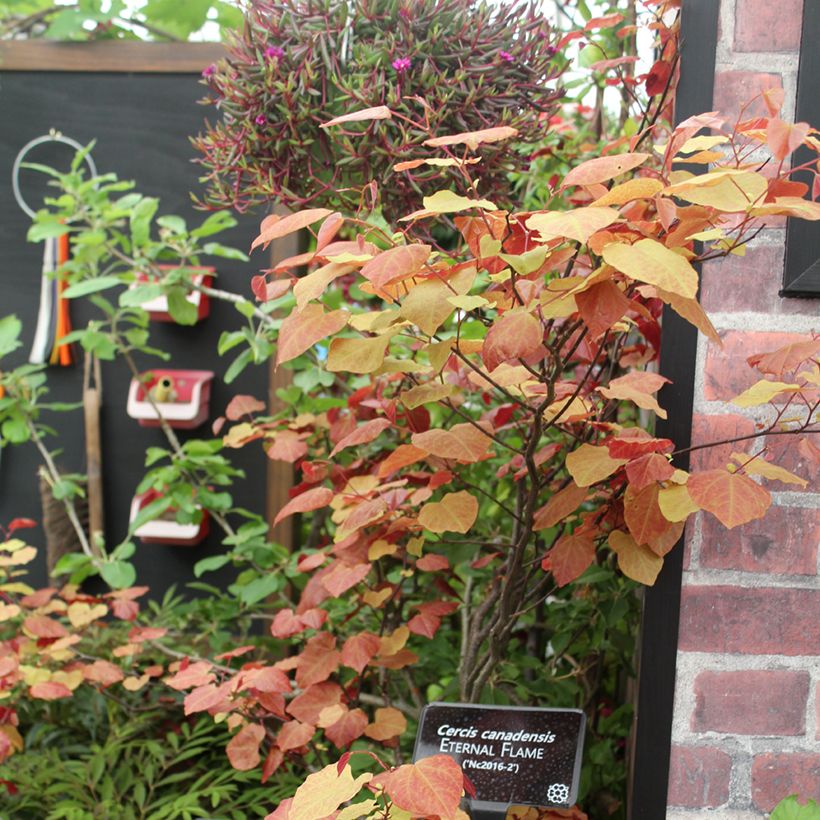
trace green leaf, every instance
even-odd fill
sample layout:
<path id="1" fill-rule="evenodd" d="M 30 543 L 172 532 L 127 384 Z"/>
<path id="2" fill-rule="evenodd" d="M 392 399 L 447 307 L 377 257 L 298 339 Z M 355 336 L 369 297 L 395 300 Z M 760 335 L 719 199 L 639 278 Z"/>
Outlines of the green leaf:
<path id="1" fill-rule="evenodd" d="M 193 570 L 195 577 L 200 578 L 204 573 L 216 570 L 228 564 L 231 560 L 231 556 L 227 554 L 207 557 L 197 562 L 194 566 Z"/>
<path id="2" fill-rule="evenodd" d="M 187 231 L 187 226 L 184 219 L 175 215 L 165 215 L 158 218 L 157 223 L 159 226 L 176 235 L 184 235 Z"/>
<path id="3" fill-rule="evenodd" d="M 136 572 L 134 568 L 130 563 L 123 561 L 110 561 L 101 566 L 100 573 L 104 581 L 113 589 L 122 589 L 133 585 L 136 580 Z"/>
<path id="4" fill-rule="evenodd" d="M 23 419 L 13 418 L 5 421 L 0 428 L 0 433 L 2 434 L 2 438 L 12 444 L 20 444 L 29 440 L 29 431 L 27 426 Z"/>
<path id="5" fill-rule="evenodd" d="M 252 605 L 260 601 L 273 593 L 280 587 L 281 583 L 279 575 L 273 574 L 260 577 L 243 586 L 238 589 L 238 598 L 247 605 Z"/>
<path id="6" fill-rule="evenodd" d="M 820 805 L 813 800 L 809 799 L 804 805 L 799 804 L 797 795 L 790 795 L 779 803 L 775 808 L 770 816 L 770 820 L 816 820 L 820 815 Z"/>
<path id="7" fill-rule="evenodd" d="M 54 238 L 62 236 L 70 232 L 70 228 L 65 223 L 54 221 L 47 222 L 39 222 L 32 225 L 29 229 L 27 235 L 28 242 L 38 242 L 48 238 Z"/>
<path id="8" fill-rule="evenodd" d="M 171 316 L 178 324 L 190 326 L 196 324 L 198 316 L 197 306 L 188 301 L 185 290 L 181 288 L 174 288 L 168 291 L 168 309 Z"/>
<path id="9" fill-rule="evenodd" d="M 78 298 L 102 291 L 122 284 L 121 278 L 114 276 L 103 276 L 101 277 L 85 280 L 69 286 L 65 291 L 63 295 L 67 298 Z"/>
<path id="10" fill-rule="evenodd" d="M 147 197 L 141 200 L 133 209 L 130 216 L 130 222 L 132 241 L 135 246 L 143 245 L 148 242 L 150 235 L 150 224 L 158 208 L 159 203 L 158 199 Z"/>
<path id="11" fill-rule="evenodd" d="M 237 357 L 231 364 L 225 374 L 224 381 L 227 385 L 234 381 L 253 359 L 253 355 L 251 349 L 246 349 L 240 353 Z"/>
<path id="12" fill-rule="evenodd" d="M 203 246 L 202 250 L 204 254 L 233 260 L 248 261 L 249 257 L 240 250 L 214 242 L 210 242 Z"/>
<path id="13" fill-rule="evenodd" d="M 55 575 L 70 574 L 86 569 L 91 566 L 91 561 L 84 553 L 76 552 L 70 552 L 62 556 L 56 563 L 53 571 Z"/>
<path id="14" fill-rule="evenodd" d="M 149 283 L 147 284 L 141 284 L 123 291 L 119 297 L 119 304 L 123 307 L 136 307 L 143 304 L 148 301 L 162 296 L 163 290 L 162 286 L 157 283 Z"/>
<path id="15" fill-rule="evenodd" d="M 234 227 L 238 224 L 236 220 L 228 211 L 217 211 L 208 216 L 199 227 L 191 230 L 190 236 L 196 238 L 204 238 Z"/>
<path id="16" fill-rule="evenodd" d="M 7 355 L 20 347 L 19 335 L 22 329 L 22 324 L 18 318 L 14 315 L 9 315 L 0 319 L 0 357 Z"/>

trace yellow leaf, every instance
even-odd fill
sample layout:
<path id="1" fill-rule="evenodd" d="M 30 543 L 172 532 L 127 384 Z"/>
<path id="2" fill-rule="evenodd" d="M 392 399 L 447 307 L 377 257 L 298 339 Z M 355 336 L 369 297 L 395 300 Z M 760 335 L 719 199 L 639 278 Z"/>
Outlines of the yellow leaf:
<path id="1" fill-rule="evenodd" d="M 615 186 L 592 204 L 596 207 L 614 205 L 622 205 L 637 199 L 651 198 L 665 187 L 659 180 L 650 178 L 637 178 Z"/>
<path id="2" fill-rule="evenodd" d="M 93 606 L 83 602 L 74 602 L 68 606 L 67 615 L 73 627 L 79 629 L 108 614 L 108 608 L 105 604 L 100 604 Z"/>
<path id="3" fill-rule="evenodd" d="M 383 364 L 385 352 L 390 340 L 388 334 L 365 339 L 351 338 L 334 338 L 331 343 L 326 364 L 326 369 L 331 372 L 347 372 L 361 374 L 373 373 Z"/>
<path id="4" fill-rule="evenodd" d="M 749 215 L 756 216 L 777 215 L 792 216 L 813 221 L 820 220 L 820 202 L 805 200 L 798 197 L 776 197 L 774 202 L 761 205 L 752 209 Z"/>
<path id="5" fill-rule="evenodd" d="M 333 280 L 355 270 L 355 266 L 330 262 L 297 281 L 293 288 L 293 293 L 296 299 L 297 309 L 301 312 L 310 301 L 319 297 Z"/>
<path id="6" fill-rule="evenodd" d="M 337 814 L 335 820 L 359 820 L 362 818 L 369 817 L 378 807 L 378 803 L 374 800 L 365 800 L 348 806 Z"/>
<path id="7" fill-rule="evenodd" d="M 729 141 L 728 137 L 721 135 L 700 135 L 688 139 L 678 151 L 678 154 L 689 154 L 704 150 L 707 150 L 726 143 Z"/>
<path id="8" fill-rule="evenodd" d="M 379 539 L 371 544 L 368 550 L 368 560 L 373 561 L 377 560 L 382 557 L 392 555 L 397 551 L 397 545 L 388 543 L 385 539 Z"/>
<path id="9" fill-rule="evenodd" d="M 748 454 L 733 452 L 730 457 L 743 466 L 744 472 L 750 475 L 757 475 L 770 480 L 776 480 L 788 484 L 794 484 L 805 488 L 809 482 L 784 468 L 766 461 L 761 457 L 753 458 Z"/>
<path id="10" fill-rule="evenodd" d="M 608 543 L 618 556 L 618 567 L 628 577 L 638 582 L 649 586 L 653 585 L 663 565 L 663 558 L 658 556 L 648 547 L 644 545 L 638 545 L 632 536 L 625 532 L 619 530 L 615 530 L 609 534 Z"/>
<path id="11" fill-rule="evenodd" d="M 619 467 L 627 463 L 628 459 L 615 459 L 610 456 L 607 446 L 597 446 L 586 443 L 567 455 L 566 462 L 568 471 L 579 487 L 588 487 L 606 478 L 616 471 Z"/>
<path id="12" fill-rule="evenodd" d="M 700 508 L 691 498 L 685 484 L 677 484 L 673 486 L 661 488 L 658 493 L 658 505 L 664 518 L 673 523 L 684 521 L 692 513 L 697 512 Z"/>
<path id="13" fill-rule="evenodd" d="M 484 210 L 494 211 L 498 208 L 490 201 L 482 199 L 472 199 L 459 195 L 452 191 L 444 190 L 423 198 L 423 206 L 425 210 L 435 214 L 452 213 L 474 208 L 480 208 Z"/>
<path id="14" fill-rule="evenodd" d="M 8 604 L 4 602 L 0 602 L 0 622 L 4 622 L 18 616 L 20 614 L 21 610 L 19 606 L 15 604 Z"/>
<path id="15" fill-rule="evenodd" d="M 456 296 L 448 296 L 447 301 L 455 307 L 462 310 L 469 311 L 490 304 L 484 297 L 476 295 L 458 295 Z"/>
<path id="16" fill-rule="evenodd" d="M 477 518 L 479 506 L 477 501 L 468 491 L 460 491 L 446 494 L 440 502 L 431 502 L 423 506 L 418 517 L 419 522 L 424 528 L 436 533 L 447 532 L 467 533 Z"/>
<path id="17" fill-rule="evenodd" d="M 410 556 L 419 557 L 422 555 L 422 550 L 425 540 L 424 536 L 419 536 L 409 540 L 406 546 L 406 551 Z"/>
<path id="18" fill-rule="evenodd" d="M 545 242 L 557 237 L 569 238 L 581 243 L 586 243 L 590 236 L 597 231 L 609 226 L 620 218 L 620 213 L 615 209 L 603 207 L 585 207 L 566 211 L 553 211 L 536 213 L 527 220 L 526 225 L 528 229 L 537 231 Z"/>
<path id="19" fill-rule="evenodd" d="M 718 346 L 722 348 L 723 342 L 708 316 L 695 298 L 687 298 L 660 288 L 656 288 L 657 297 L 666 303 L 679 315 L 699 330 L 705 336 Z"/>
<path id="20" fill-rule="evenodd" d="M 555 421 L 557 417 L 559 423 L 566 423 L 580 420 L 587 417 L 590 412 L 590 408 L 586 401 L 579 397 L 575 397 L 570 400 L 565 399 L 559 400 L 550 404 L 544 411 L 544 419 L 547 423 Z"/>
<path id="21" fill-rule="evenodd" d="M 394 655 L 402 649 L 406 644 L 410 634 L 408 626 L 400 626 L 393 631 L 390 635 L 385 635 L 380 638 L 380 647 L 378 653 L 381 656 L 389 656 Z"/>
<path id="22" fill-rule="evenodd" d="M 475 268 L 469 268 L 454 275 L 447 282 L 440 279 L 428 279 L 413 287 L 404 299 L 400 311 L 401 316 L 416 325 L 427 335 L 433 335 L 444 321 L 452 314 L 455 308 L 447 299 L 452 296 L 466 294 L 470 289 L 476 274 Z"/>
<path id="23" fill-rule="evenodd" d="M 436 402 L 449 397 L 453 395 L 456 391 L 455 385 L 451 384 L 428 383 L 419 385 L 401 393 L 399 397 L 408 409 L 413 409 L 427 403 Z"/>
<path id="24" fill-rule="evenodd" d="M 552 250 L 544 245 L 525 252 L 521 254 L 510 254 L 502 253 L 498 254 L 501 259 L 509 265 L 519 274 L 523 276 L 527 276 L 539 270 L 544 263 L 547 255 Z M 482 237 L 483 240 L 489 237 Z"/>
<path id="25" fill-rule="evenodd" d="M 801 386 L 796 384 L 762 379 L 730 401 L 740 407 L 750 407 L 765 404 L 772 401 L 775 397 L 784 392 L 794 393 L 801 391 Z"/>
<path id="26" fill-rule="evenodd" d="M 375 609 L 379 609 L 392 595 L 392 589 L 388 587 L 384 589 L 374 591 L 370 589 L 361 595 L 362 601 L 369 606 Z"/>
<path id="27" fill-rule="evenodd" d="M 696 271 L 686 259 L 655 240 L 644 238 L 632 245 L 621 243 L 613 243 L 604 247 L 602 253 L 604 259 L 608 264 L 635 280 L 648 283 L 686 298 L 694 298 L 697 292 L 698 280 Z"/>
<path id="28" fill-rule="evenodd" d="M 710 207 L 726 212 L 740 212 L 748 210 L 754 204 L 762 201 L 768 189 L 768 183 L 765 177 L 755 172 L 732 169 L 721 169 L 704 174 L 694 176 L 684 181 L 669 186 L 663 191 L 666 196 L 674 196 L 689 202 Z"/>
<path id="29" fill-rule="evenodd" d="M 350 766 L 345 766 L 340 775 L 337 763 L 332 763 L 319 771 L 309 775 L 296 791 L 288 813 L 288 820 L 316 820 L 326 817 L 336 811 L 341 804 L 353 798 L 372 777 L 372 773 L 365 773 L 354 779 Z"/>

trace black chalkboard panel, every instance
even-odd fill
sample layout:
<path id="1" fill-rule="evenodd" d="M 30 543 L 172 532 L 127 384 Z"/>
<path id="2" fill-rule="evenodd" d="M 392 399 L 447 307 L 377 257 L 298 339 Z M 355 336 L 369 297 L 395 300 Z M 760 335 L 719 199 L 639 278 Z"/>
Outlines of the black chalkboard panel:
<path id="1" fill-rule="evenodd" d="M 510 805 L 570 807 L 577 798 L 586 717 L 581 710 L 432 703 L 423 709 L 415 745 L 414 760 L 445 753 L 457 761 L 477 791 L 470 805 L 472 818 L 503 818 Z"/>
<path id="2" fill-rule="evenodd" d="M 190 192 L 199 189 L 197 165 L 192 164 L 189 137 L 201 130 L 205 112 L 197 103 L 202 91 L 196 75 L 3 71 L 0 67 L 0 316 L 15 312 L 25 323 L 25 345 L 16 361 L 27 358 L 34 331 L 39 295 L 42 246 L 25 242 L 29 221 L 13 199 L 10 185 L 13 160 L 22 145 L 54 128 L 84 144 L 97 139 L 93 155 L 100 172 L 114 172 L 122 179 L 135 179 L 140 192 L 161 198 L 160 213 L 174 213 L 196 222 L 204 217 L 191 207 Z M 146 447 L 165 443 L 160 430 L 141 428 L 125 414 L 129 377 L 124 363 L 103 364 L 104 398 L 102 424 L 107 543 L 116 544 L 126 535 L 131 497 L 141 478 Z M 216 343 L 221 331 L 244 321 L 229 304 L 213 303 L 210 317 L 193 328 L 153 323 L 152 340 L 172 354 L 169 367 L 212 370 L 217 374 L 211 401 L 211 418 L 220 414 L 234 393 L 249 393 L 265 400 L 268 384 L 266 367 L 251 368 L 235 383 L 226 387 L 220 378 L 231 362 L 216 355 Z M 0 460 L 0 523 L 21 516 L 42 520 L 36 477 L 39 460 L 32 445 L 5 449 Z M 150 586 L 155 597 L 172 585 L 193 581 L 192 566 L 201 558 L 220 551 L 217 531 L 196 549 L 139 544 L 136 559 L 139 583 Z M 239 505 L 262 513 L 265 502 L 266 464 L 258 449 L 235 451 L 236 462 L 248 475 L 233 488 Z M 61 431 L 59 464 L 63 470 L 85 472 L 82 415 L 79 411 L 53 419 Z M 251 263 L 207 259 L 204 263 L 216 265 L 222 287 L 250 295 L 250 277 L 266 264 L 260 256 Z M 82 379 L 81 367 L 49 369 L 52 396 L 55 401 L 79 401 Z M 215 239 L 247 251 L 259 217 L 245 216 L 238 227 Z M 72 151 L 55 143 L 35 148 L 29 160 L 66 168 Z M 23 173 L 22 184 L 26 200 L 36 209 L 46 189 L 33 171 Z M 74 327 L 89 318 L 91 310 L 72 305 Z M 203 580 L 225 586 L 231 574 L 227 572 L 207 574 Z M 25 532 L 26 539 L 44 549 L 44 535 L 40 529 Z M 42 549 L 34 581 L 46 582 Z M 142 360 L 139 367 L 160 366 L 159 360 Z M 207 425 L 192 435 L 210 436 Z"/>

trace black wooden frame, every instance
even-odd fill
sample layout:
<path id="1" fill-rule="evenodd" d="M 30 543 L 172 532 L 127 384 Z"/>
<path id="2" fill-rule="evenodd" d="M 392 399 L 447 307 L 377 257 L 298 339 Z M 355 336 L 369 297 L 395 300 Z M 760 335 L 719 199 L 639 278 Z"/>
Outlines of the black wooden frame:
<path id="1" fill-rule="evenodd" d="M 788 219 L 786 235 L 786 253 L 783 286 L 779 296 L 794 297 L 820 297 L 820 222 L 795 219 Z M 806 0 L 804 7 L 800 56 L 798 73 L 795 121 L 814 124 L 820 121 L 820 53 L 813 42 L 820 31 L 820 3 Z M 794 154 L 794 165 L 800 165 L 812 160 L 814 152 L 802 147 Z M 811 190 L 814 173 L 807 171 L 795 174 L 794 179 L 807 183 Z"/>
<path id="2" fill-rule="evenodd" d="M 630 816 L 633 820 L 657 820 L 666 816 L 668 786 L 684 547 L 682 539 L 665 559 L 664 566 L 654 586 L 645 590 L 640 639 L 637 706 L 631 771 Z M 711 110 L 716 56 L 719 4 L 714 0 L 686 0 L 682 7 L 681 52 L 681 71 L 676 97 L 675 120 L 679 123 L 693 115 Z M 697 338 L 697 330 L 668 307 L 664 309 L 660 370 L 672 383 L 664 386 L 659 397 L 662 405 L 673 410 L 668 420 L 657 419 L 656 435 L 674 440 L 676 449 L 688 448 L 691 438 Z M 689 465 L 688 453 L 676 458 L 676 466 L 686 470 Z"/>

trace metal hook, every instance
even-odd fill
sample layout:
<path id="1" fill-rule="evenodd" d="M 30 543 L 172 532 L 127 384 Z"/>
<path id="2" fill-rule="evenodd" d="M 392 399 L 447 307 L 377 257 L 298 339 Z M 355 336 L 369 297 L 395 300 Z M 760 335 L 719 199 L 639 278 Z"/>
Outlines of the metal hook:
<path id="1" fill-rule="evenodd" d="M 21 195 L 19 176 L 24 158 L 32 149 L 41 144 L 52 142 L 59 142 L 67 145 L 79 151 L 85 147 L 73 139 L 65 136 L 59 131 L 52 128 L 48 134 L 33 139 L 24 145 L 15 158 L 12 171 L 12 187 L 15 200 L 21 209 L 30 217 L 34 219 L 36 215 L 35 211 L 30 208 Z M 84 158 L 94 178 L 98 175 L 96 166 L 89 152 Z"/>

